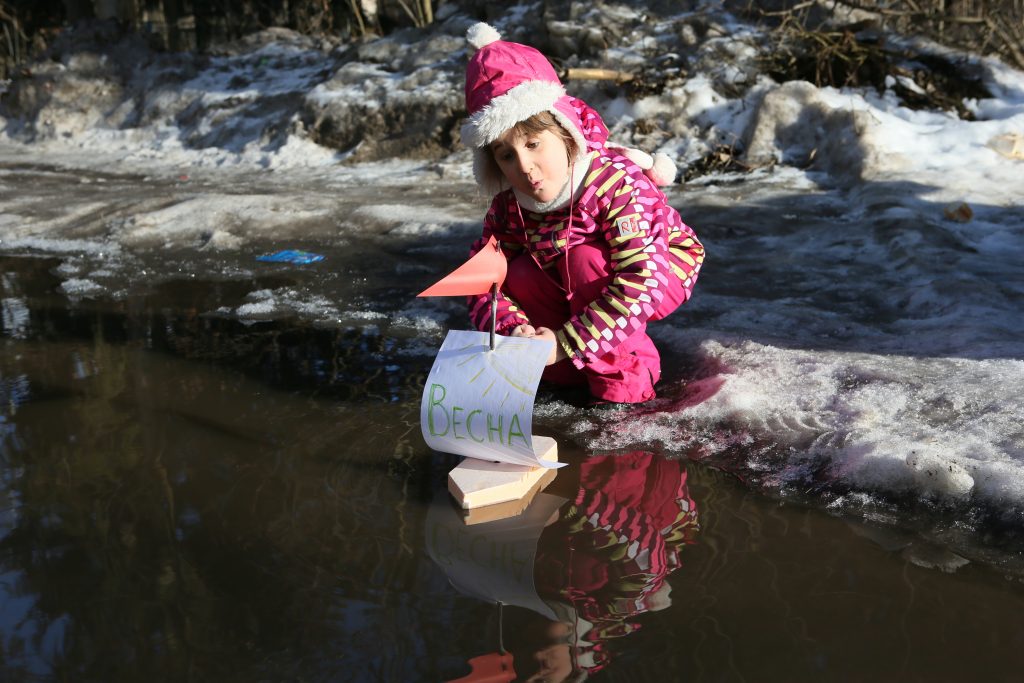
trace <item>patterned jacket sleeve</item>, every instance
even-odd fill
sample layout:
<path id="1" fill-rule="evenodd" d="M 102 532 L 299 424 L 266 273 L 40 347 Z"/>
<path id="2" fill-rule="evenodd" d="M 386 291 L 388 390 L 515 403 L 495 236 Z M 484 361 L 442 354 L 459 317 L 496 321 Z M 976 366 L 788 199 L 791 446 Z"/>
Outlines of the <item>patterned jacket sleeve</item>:
<path id="1" fill-rule="evenodd" d="M 492 203 L 485 217 L 482 236 L 471 245 L 470 258 L 481 250 L 493 234 L 497 239 L 507 260 L 522 252 L 524 248 L 522 244 L 515 244 L 501 238 L 503 223 L 499 216 L 503 215 L 499 195 Z M 497 300 L 496 333 L 507 334 L 518 325 L 529 323 L 527 316 L 520 306 L 510 297 L 505 294 L 499 289 Z M 472 295 L 468 297 L 469 314 L 472 325 L 482 331 L 490 331 L 491 299 L 489 295 Z"/>
<path id="2" fill-rule="evenodd" d="M 685 228 L 695 248 L 701 247 L 661 192 L 648 181 L 638 169 L 621 168 L 602 187 L 601 215 L 594 217 L 610 249 L 612 278 L 602 295 L 565 323 L 556 333 L 558 341 L 575 366 L 581 368 L 612 350 L 630 336 L 658 310 L 670 279 L 677 278 L 668 240 Z M 685 301 L 696 278 L 696 270 L 683 283 Z"/>

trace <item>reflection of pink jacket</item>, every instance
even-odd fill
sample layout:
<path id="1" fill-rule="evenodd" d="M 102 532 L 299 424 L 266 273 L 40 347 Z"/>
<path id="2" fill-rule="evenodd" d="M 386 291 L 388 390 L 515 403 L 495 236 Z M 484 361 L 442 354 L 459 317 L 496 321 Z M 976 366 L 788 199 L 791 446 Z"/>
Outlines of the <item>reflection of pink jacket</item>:
<path id="1" fill-rule="evenodd" d="M 574 502 L 563 510 L 559 520 L 547 528 L 541 538 L 534 570 L 538 593 L 546 599 L 570 604 L 579 616 L 594 625 L 588 634 L 578 634 L 594 644 L 596 658 L 601 660 L 602 639 L 626 635 L 640 626 L 627 620 L 652 608 L 651 599 L 662 587 L 668 575 L 680 566 L 680 549 L 693 541 L 698 528 L 696 507 L 686 488 L 686 472 L 681 463 L 641 451 L 625 455 L 590 458 L 581 465 L 581 486 Z"/>
<path id="2" fill-rule="evenodd" d="M 549 271 L 560 257 L 575 245 L 593 242 L 608 244 L 614 277 L 604 293 L 555 332 L 559 342 L 577 367 L 607 354 L 657 313 L 657 319 L 671 311 L 659 310 L 669 278 L 677 278 L 682 285 L 684 302 L 690 295 L 704 257 L 703 247 L 655 183 L 644 174 L 644 170 L 607 144 L 608 130 L 598 114 L 581 100 L 572 99 L 573 106 L 580 119 L 588 148 L 593 154 L 588 167 L 574 172 L 587 174 L 582 186 L 570 205 L 542 215 L 522 209 L 511 189 L 496 194 L 487 213 L 481 238 L 474 243 L 470 254 L 474 254 L 494 235 L 508 260 L 524 252 L 530 253 L 542 268 Z M 519 324 L 531 322 L 521 307 L 504 293 L 499 293 L 497 331 L 505 334 Z M 470 316 L 475 326 L 483 331 L 490 328 L 489 295 L 470 297 Z"/>

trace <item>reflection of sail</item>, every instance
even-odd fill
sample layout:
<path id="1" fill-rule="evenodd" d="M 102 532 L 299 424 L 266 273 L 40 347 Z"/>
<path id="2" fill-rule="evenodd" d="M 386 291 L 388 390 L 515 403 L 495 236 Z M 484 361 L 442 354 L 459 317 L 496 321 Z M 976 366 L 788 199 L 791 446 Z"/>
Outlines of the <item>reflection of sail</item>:
<path id="1" fill-rule="evenodd" d="M 519 515 L 477 525 L 468 525 L 446 497 L 435 500 L 428 512 L 426 524 L 426 548 L 429 556 L 445 573 L 453 586 L 461 593 L 488 602 L 525 607 L 551 618 L 555 616 L 538 596 L 534 584 L 533 570 L 538 540 L 545 525 L 566 499 L 540 492 L 530 506 Z"/>

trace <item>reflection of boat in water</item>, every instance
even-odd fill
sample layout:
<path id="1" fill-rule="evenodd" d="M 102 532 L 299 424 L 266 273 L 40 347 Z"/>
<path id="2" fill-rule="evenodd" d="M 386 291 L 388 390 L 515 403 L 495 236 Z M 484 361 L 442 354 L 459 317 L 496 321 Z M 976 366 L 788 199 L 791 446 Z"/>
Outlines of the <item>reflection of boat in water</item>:
<path id="1" fill-rule="evenodd" d="M 573 500 L 541 492 L 520 516 L 467 526 L 447 499 L 434 504 L 427 521 L 427 548 L 433 560 L 446 572 L 454 587 L 464 594 L 504 606 L 502 617 L 507 642 L 502 642 L 500 655 L 511 653 L 515 672 L 500 680 L 533 680 L 534 673 L 548 680 L 580 680 L 610 663 L 609 642 L 638 630 L 636 619 L 641 613 L 663 609 L 671 604 L 668 575 L 680 566 L 681 547 L 692 542 L 698 529 L 696 505 L 688 494 L 685 469 L 680 462 L 640 451 L 624 455 L 593 457 L 580 464 L 580 484 Z"/>

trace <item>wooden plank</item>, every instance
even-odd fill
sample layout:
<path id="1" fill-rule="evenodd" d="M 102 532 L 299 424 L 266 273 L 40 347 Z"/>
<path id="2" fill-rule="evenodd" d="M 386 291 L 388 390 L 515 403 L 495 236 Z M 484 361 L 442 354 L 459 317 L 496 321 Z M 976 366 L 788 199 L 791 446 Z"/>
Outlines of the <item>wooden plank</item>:
<path id="1" fill-rule="evenodd" d="M 571 67 L 565 70 L 562 74 L 562 80 L 611 80 L 617 83 L 624 83 L 633 79 L 633 74 L 623 71 L 600 68 Z"/>
<path id="2" fill-rule="evenodd" d="M 449 492 L 463 509 L 471 509 L 519 500 L 528 495 L 536 484 L 544 478 L 547 468 L 522 466 L 488 461 L 475 458 L 464 458 L 462 462 L 449 472 L 448 483 Z M 532 441 L 536 452 L 541 459 L 557 461 L 557 442 L 551 437 L 533 436 Z"/>

